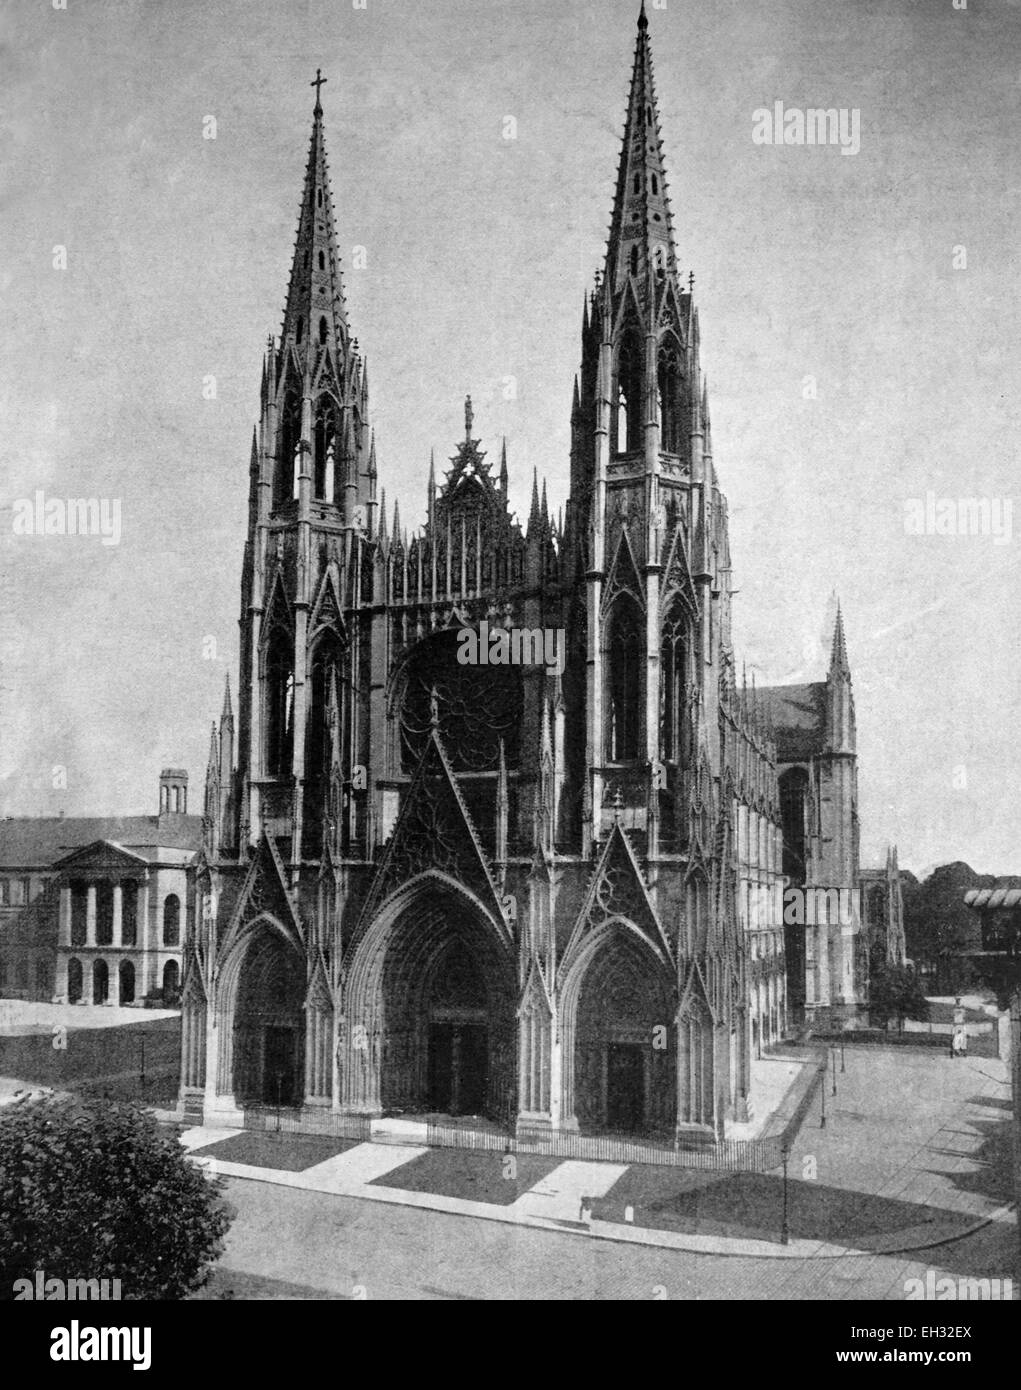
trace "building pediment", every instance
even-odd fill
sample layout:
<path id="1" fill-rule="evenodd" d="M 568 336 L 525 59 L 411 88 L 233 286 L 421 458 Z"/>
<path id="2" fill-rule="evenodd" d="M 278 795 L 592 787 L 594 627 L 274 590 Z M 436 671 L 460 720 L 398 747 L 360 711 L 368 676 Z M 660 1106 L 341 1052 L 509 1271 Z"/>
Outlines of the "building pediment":
<path id="1" fill-rule="evenodd" d="M 54 867 L 62 872 L 94 870 L 99 871 L 148 867 L 149 862 L 145 857 L 110 840 L 97 840 L 72 852 L 56 861 Z"/>

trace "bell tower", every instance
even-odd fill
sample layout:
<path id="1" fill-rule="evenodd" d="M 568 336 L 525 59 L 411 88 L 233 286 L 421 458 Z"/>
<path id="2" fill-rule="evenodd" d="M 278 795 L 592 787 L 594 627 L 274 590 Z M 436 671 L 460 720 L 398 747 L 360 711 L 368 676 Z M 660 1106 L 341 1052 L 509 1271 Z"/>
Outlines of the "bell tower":
<path id="1" fill-rule="evenodd" d="M 316 859 L 323 850 L 325 829 L 335 822 L 339 788 L 334 787 L 360 718 L 349 697 L 358 660 L 342 615 L 358 602 L 361 540 L 375 537 L 376 464 L 368 426 L 367 368 L 348 324 L 325 147 L 321 87 L 326 80 L 317 71 L 313 125 L 280 339 L 270 338 L 263 362 L 260 419 L 251 454 L 248 532 L 242 578 L 241 633 L 242 686 L 239 693 L 237 835 L 240 852 L 270 831 L 295 876 L 303 859 Z"/>
<path id="2" fill-rule="evenodd" d="M 584 636 L 584 713 L 585 741 L 574 743 L 572 777 L 583 784 L 582 852 L 606 836 L 610 814 L 623 821 L 653 857 L 660 848 L 677 849 L 684 837 L 684 767 L 691 762 L 689 701 L 703 674 L 694 649 L 709 636 L 696 619 L 710 579 L 705 549 L 709 522 L 706 474 L 707 407 L 700 378 L 698 318 L 693 306 L 693 282 L 684 285 L 678 272 L 645 6 L 640 13 L 627 113 L 605 260 L 583 310 L 581 381 L 576 381 L 572 419 L 571 496 L 565 567 L 585 593 L 569 629 Z M 581 688 L 571 692 L 580 706 Z"/>

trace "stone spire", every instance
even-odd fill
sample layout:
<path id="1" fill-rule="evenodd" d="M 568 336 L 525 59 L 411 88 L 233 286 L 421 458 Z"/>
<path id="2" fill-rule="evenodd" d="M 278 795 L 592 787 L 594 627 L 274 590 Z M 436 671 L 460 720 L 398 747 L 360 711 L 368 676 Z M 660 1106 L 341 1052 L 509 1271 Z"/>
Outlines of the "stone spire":
<path id="1" fill-rule="evenodd" d="M 832 644 L 831 659 L 829 672 L 830 677 L 839 676 L 850 677 L 850 669 L 847 654 L 841 608 L 838 601 Z"/>
<path id="2" fill-rule="evenodd" d="M 631 86 L 608 243 L 605 278 L 616 291 L 622 288 L 631 274 L 642 284 L 650 266 L 662 265 L 664 272 L 676 271 L 672 221 L 654 85 L 648 23 L 643 6 L 639 19 Z"/>
<path id="3" fill-rule="evenodd" d="M 325 80 L 316 76 L 317 97 L 282 333 L 284 343 L 293 333 L 295 345 L 302 346 L 309 341 L 317 343 L 324 337 L 338 358 L 346 351 L 350 335 L 336 237 L 323 130 L 323 113 L 318 86 Z"/>

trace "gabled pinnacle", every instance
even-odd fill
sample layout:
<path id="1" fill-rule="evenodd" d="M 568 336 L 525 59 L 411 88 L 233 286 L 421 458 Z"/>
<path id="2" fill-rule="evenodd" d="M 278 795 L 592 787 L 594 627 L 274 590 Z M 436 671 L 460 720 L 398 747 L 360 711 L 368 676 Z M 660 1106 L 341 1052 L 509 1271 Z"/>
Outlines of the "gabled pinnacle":
<path id="1" fill-rule="evenodd" d="M 385 488 L 381 488 L 378 528 L 377 536 L 385 549 L 387 539 L 386 516 L 386 495 Z"/>
<path id="2" fill-rule="evenodd" d="M 850 677 L 850 669 L 847 654 L 841 608 L 838 601 L 833 638 L 829 673 L 831 677 L 837 675 Z"/>
<path id="3" fill-rule="evenodd" d="M 223 704 L 221 718 L 221 723 L 227 721 L 233 721 L 232 707 L 230 689 L 229 674 L 225 679 L 225 687 Z"/>
<path id="4" fill-rule="evenodd" d="M 252 442 L 250 460 L 250 472 L 258 472 L 259 466 L 258 454 L 257 431 L 253 426 Z"/>
<path id="5" fill-rule="evenodd" d="M 541 519 L 544 529 L 548 528 L 549 517 L 546 481 L 544 477 L 542 487 L 540 513 Z"/>
<path id="6" fill-rule="evenodd" d="M 666 189 L 666 172 L 659 128 L 647 19 L 643 8 L 640 14 L 628 106 L 607 248 L 606 278 L 617 291 L 623 287 L 632 274 L 642 285 L 655 267 L 661 266 L 664 272 L 677 272 L 670 205 Z"/>
<path id="7" fill-rule="evenodd" d="M 324 141 L 321 104 L 317 98 L 282 333 L 284 344 L 290 337 L 300 349 L 317 348 L 321 339 L 330 347 L 336 359 L 345 352 L 350 335 L 336 237 Z"/>
<path id="8" fill-rule="evenodd" d="M 215 778 L 219 765 L 219 745 L 216 722 L 212 721 L 209 754 L 207 765 L 207 782 Z"/>
<path id="9" fill-rule="evenodd" d="M 392 532 L 392 544 L 396 549 L 400 544 L 401 534 L 399 504 L 399 500 L 395 500 L 394 508 Z"/>
<path id="10" fill-rule="evenodd" d="M 500 489 L 506 498 L 508 490 L 508 478 L 507 455 L 506 436 L 502 438 L 500 476 Z"/>
<path id="11" fill-rule="evenodd" d="M 370 438 L 370 445 L 368 467 L 367 473 L 370 478 L 375 478 L 377 473 L 375 430 L 372 430 Z"/>

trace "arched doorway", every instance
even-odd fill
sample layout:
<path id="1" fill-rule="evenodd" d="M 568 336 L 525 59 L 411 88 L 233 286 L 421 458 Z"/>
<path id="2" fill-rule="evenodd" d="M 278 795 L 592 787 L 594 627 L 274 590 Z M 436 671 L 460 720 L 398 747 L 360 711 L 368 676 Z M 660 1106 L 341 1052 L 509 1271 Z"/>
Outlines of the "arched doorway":
<path id="1" fill-rule="evenodd" d="M 303 1098 L 305 969 L 296 951 L 276 929 L 264 924 L 252 937 L 239 971 L 234 1019 L 233 1092 L 240 1104 L 300 1105 Z"/>
<path id="2" fill-rule="evenodd" d="M 512 957 L 492 920 L 460 894 L 430 882 L 423 884 L 401 911 L 377 919 L 362 945 L 352 973 L 350 1015 L 353 1026 L 345 1089 L 348 1101 L 392 1112 L 484 1116 L 506 1122 L 515 1107 L 515 1024 L 516 982 Z"/>
<path id="3" fill-rule="evenodd" d="M 119 968 L 119 1000 L 122 1005 L 133 1003 L 135 999 L 135 971 L 134 966 L 129 960 L 123 960 Z"/>
<path id="4" fill-rule="evenodd" d="M 164 967 L 162 980 L 163 1003 L 176 1003 L 180 985 L 180 970 L 177 960 L 168 960 Z"/>
<path id="5" fill-rule="evenodd" d="M 68 963 L 67 983 L 68 1001 L 73 1004 L 81 1002 L 83 995 L 83 968 L 80 960 L 76 958 L 71 958 Z"/>
<path id="6" fill-rule="evenodd" d="M 669 1132 L 676 1120 L 676 1038 L 674 993 L 671 978 L 652 950 L 630 929 L 620 924 L 602 933 L 602 939 L 579 968 L 585 972 L 572 992 L 575 1011 L 573 1073 L 574 1111 L 581 1129 L 631 1133 Z"/>
<path id="7" fill-rule="evenodd" d="M 109 994 L 109 970 L 106 962 L 100 959 L 95 961 L 93 968 L 93 1004 L 106 1004 Z"/>

